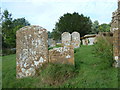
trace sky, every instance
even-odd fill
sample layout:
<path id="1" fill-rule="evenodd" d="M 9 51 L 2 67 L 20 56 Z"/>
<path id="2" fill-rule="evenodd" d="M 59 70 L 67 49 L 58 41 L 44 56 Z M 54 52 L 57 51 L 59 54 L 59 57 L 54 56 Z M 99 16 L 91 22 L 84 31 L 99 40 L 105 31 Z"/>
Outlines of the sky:
<path id="1" fill-rule="evenodd" d="M 78 12 L 79 14 L 83 14 L 84 16 L 91 17 L 89 18 L 93 21 L 98 20 L 100 24 L 105 23 L 110 23 L 112 18 L 112 12 L 116 10 L 117 8 L 117 0 L 2 0 L 0 4 L 0 7 L 2 7 L 2 11 L 4 11 L 6 8 L 11 14 L 12 12 L 12 16 L 14 19 L 19 18 L 25 17 L 25 19 L 29 21 L 31 24 L 32 25 L 37 25 L 41 26 L 49 31 L 53 31 L 52 30 L 55 26 L 56 22 L 58 22 L 59 18 L 65 14 L 65 13 L 69 13 Z"/>

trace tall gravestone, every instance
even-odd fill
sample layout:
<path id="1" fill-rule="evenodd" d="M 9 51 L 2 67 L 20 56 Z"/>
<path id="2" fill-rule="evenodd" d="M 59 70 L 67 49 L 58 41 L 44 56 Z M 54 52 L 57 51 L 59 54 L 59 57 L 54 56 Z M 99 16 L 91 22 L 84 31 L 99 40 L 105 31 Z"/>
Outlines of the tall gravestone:
<path id="1" fill-rule="evenodd" d="M 79 48 L 80 46 L 80 34 L 77 32 L 73 32 L 72 35 L 72 44 L 74 48 Z"/>
<path id="2" fill-rule="evenodd" d="M 62 42 L 63 47 L 64 46 L 71 45 L 71 34 L 68 32 L 64 32 L 61 36 Z"/>
<path id="3" fill-rule="evenodd" d="M 32 26 L 26 26 L 22 28 L 16 32 L 16 61 L 17 59 L 16 63 L 17 67 L 16 65 L 16 73 L 17 73 L 16 77 L 19 78 L 30 76 L 34 76 L 36 74 L 36 70 L 40 68 L 41 67 L 43 63 L 47 63 L 48 61 L 48 45 L 47 41 L 48 37 L 46 29 L 43 28 L 39 26 L 34 26 L 34 25 Z"/>

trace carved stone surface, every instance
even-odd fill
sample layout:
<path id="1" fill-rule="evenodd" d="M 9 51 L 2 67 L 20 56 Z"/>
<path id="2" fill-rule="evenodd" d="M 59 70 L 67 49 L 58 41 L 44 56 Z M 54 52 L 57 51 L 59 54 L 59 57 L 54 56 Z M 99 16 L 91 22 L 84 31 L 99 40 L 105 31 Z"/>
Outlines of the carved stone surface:
<path id="1" fill-rule="evenodd" d="M 72 35 L 72 41 L 71 46 L 72 44 L 74 48 L 79 48 L 80 46 L 80 34 L 77 32 L 73 32 Z"/>
<path id="2" fill-rule="evenodd" d="M 56 63 L 60 64 L 58 63 L 65 64 L 69 64 L 74 65 L 74 49 L 72 45 L 68 46 L 67 46 L 56 48 L 52 48 L 54 49 L 49 50 L 49 62 Z"/>
<path id="3" fill-rule="evenodd" d="M 30 76 L 34 76 L 36 74 L 36 70 L 41 67 L 43 63 L 47 63 L 48 61 L 48 45 L 47 41 L 48 37 L 46 29 L 43 28 L 39 26 L 26 26 L 22 28 L 16 32 L 16 61 L 17 59 L 16 64 L 17 64 L 16 69 L 16 73 L 17 73 L 16 77 L 19 78 Z"/>
<path id="4" fill-rule="evenodd" d="M 62 42 L 63 47 L 64 46 L 71 45 L 71 34 L 68 32 L 64 32 L 61 36 Z"/>

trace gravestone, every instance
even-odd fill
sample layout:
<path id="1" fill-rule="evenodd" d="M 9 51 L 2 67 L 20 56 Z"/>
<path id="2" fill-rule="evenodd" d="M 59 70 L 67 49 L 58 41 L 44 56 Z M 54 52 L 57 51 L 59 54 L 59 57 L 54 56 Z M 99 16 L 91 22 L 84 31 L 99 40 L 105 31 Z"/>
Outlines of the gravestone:
<path id="1" fill-rule="evenodd" d="M 61 36 L 62 42 L 63 47 L 64 46 L 71 45 L 71 34 L 68 32 L 64 32 Z"/>
<path id="2" fill-rule="evenodd" d="M 72 35 L 72 44 L 74 48 L 79 48 L 80 46 L 80 34 L 77 32 L 73 32 Z"/>
<path id="3" fill-rule="evenodd" d="M 49 51 L 49 62 L 53 63 L 62 64 L 67 64 L 74 65 L 74 49 L 72 45 L 68 45 L 70 46 L 58 47 L 60 48 L 54 48 L 50 50 Z"/>
<path id="4" fill-rule="evenodd" d="M 35 26 L 33 25 L 31 26 L 26 26 L 22 28 L 16 32 L 16 65 L 17 63 L 16 69 L 16 73 L 17 73 L 16 77 L 19 78 L 30 76 L 34 76 L 36 74 L 36 70 L 40 68 L 41 67 L 43 63 L 47 63 L 48 61 L 48 45 L 47 41 L 48 37 L 46 29 L 43 28 L 39 26 Z"/>

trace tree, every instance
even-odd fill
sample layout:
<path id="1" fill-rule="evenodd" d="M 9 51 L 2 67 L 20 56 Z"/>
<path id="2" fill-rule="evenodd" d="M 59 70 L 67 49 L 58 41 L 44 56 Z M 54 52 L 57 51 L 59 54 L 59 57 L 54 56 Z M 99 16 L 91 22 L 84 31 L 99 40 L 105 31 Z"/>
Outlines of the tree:
<path id="1" fill-rule="evenodd" d="M 16 31 L 20 29 L 21 27 L 30 25 L 30 24 L 25 18 L 21 18 L 15 19 L 13 21 L 12 14 L 7 11 L 9 10 L 4 10 L 2 17 L 2 44 L 3 48 L 15 48 L 16 46 Z"/>
<path id="2" fill-rule="evenodd" d="M 54 37 L 54 41 L 55 39 L 56 41 L 61 39 L 61 34 L 57 29 L 53 29 L 53 31 L 51 34 L 53 39 Z"/>
<path id="3" fill-rule="evenodd" d="M 96 19 L 96 21 L 94 21 L 92 25 L 92 29 L 91 33 L 93 34 L 97 34 L 99 32 L 98 27 L 99 27 L 99 23 Z"/>
<path id="4" fill-rule="evenodd" d="M 19 26 L 17 25 L 28 26 L 31 24 L 24 18 L 17 18 L 19 19 L 14 19 L 13 21 L 14 27 Z"/>
<path id="5" fill-rule="evenodd" d="M 48 38 L 52 38 L 52 34 L 49 30 L 48 33 Z"/>
<path id="6" fill-rule="evenodd" d="M 98 29 L 100 33 L 101 32 L 110 32 L 110 24 L 104 24 L 106 23 L 99 25 Z"/>
<path id="7" fill-rule="evenodd" d="M 10 44 L 11 40 L 10 42 L 11 38 L 10 38 L 12 31 L 13 27 L 12 16 L 11 18 L 12 14 L 7 11 L 9 10 L 5 10 L 3 13 L 2 18 L 2 37 L 3 41 L 2 39 L 3 42 L 2 43 L 3 47 L 10 47 L 11 46 Z"/>
<path id="8" fill-rule="evenodd" d="M 67 32 L 71 33 L 75 31 L 79 32 L 81 35 L 81 36 L 85 36 L 83 35 L 87 34 L 91 32 L 91 29 L 92 23 L 89 17 L 85 17 L 83 14 L 79 15 L 79 14 L 75 12 L 72 14 L 68 13 L 63 15 L 63 16 L 60 17 L 59 21 L 55 24 L 55 28 L 53 30 L 54 34 L 58 34 L 56 35 L 53 36 L 61 36 L 59 34 L 64 33 L 62 32 Z"/>

